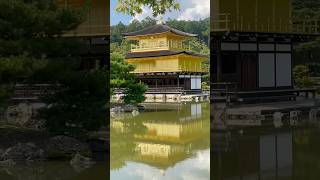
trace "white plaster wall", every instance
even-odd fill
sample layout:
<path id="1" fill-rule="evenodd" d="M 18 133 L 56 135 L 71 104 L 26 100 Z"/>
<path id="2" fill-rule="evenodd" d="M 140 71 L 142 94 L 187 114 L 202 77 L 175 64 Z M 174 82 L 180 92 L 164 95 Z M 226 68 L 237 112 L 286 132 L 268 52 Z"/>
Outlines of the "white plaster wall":
<path id="1" fill-rule="evenodd" d="M 274 87 L 275 81 L 275 74 L 274 53 L 260 53 L 259 56 L 259 87 Z"/>

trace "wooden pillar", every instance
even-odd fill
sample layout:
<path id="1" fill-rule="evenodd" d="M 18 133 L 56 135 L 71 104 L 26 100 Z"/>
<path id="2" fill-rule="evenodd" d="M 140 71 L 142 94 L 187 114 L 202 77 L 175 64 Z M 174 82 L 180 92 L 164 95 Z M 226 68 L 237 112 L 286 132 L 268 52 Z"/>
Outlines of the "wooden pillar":
<path id="1" fill-rule="evenodd" d="M 217 82 L 221 82 L 222 76 L 222 68 L 221 53 L 221 41 L 219 40 L 216 41 L 217 45 L 216 43 L 217 49 L 216 53 L 217 69 Z"/>
<path id="2" fill-rule="evenodd" d="M 186 89 L 186 78 L 184 74 L 184 89 Z"/>
<path id="3" fill-rule="evenodd" d="M 258 31 L 258 0 L 256 0 L 255 3 L 255 31 Z"/>
<path id="4" fill-rule="evenodd" d="M 179 77 L 179 73 L 177 76 L 177 84 L 179 88 L 180 86 Z"/>
<path id="5" fill-rule="evenodd" d="M 272 3 L 272 17 L 273 31 L 277 30 L 276 29 L 276 0 L 273 0 Z"/>
<path id="6" fill-rule="evenodd" d="M 239 0 L 237 0 L 236 3 L 236 21 L 237 27 L 235 28 L 239 29 L 240 14 L 240 5 Z"/>

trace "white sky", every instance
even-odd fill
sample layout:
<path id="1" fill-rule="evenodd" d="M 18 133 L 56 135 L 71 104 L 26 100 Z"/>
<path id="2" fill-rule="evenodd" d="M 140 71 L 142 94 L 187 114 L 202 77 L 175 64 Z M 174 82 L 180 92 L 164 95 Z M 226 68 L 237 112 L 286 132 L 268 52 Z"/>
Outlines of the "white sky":
<path id="1" fill-rule="evenodd" d="M 173 19 L 184 20 L 197 20 L 204 19 L 210 16 L 210 0 L 177 0 L 180 4 L 180 11 L 174 11 L 166 13 L 163 17 L 165 20 L 169 18 Z M 139 14 L 134 17 L 132 17 L 131 21 L 134 19 L 141 20 L 149 16 L 149 17 L 153 17 L 151 9 L 148 7 L 143 7 L 143 13 Z M 159 17 L 156 18 L 159 19 Z"/>

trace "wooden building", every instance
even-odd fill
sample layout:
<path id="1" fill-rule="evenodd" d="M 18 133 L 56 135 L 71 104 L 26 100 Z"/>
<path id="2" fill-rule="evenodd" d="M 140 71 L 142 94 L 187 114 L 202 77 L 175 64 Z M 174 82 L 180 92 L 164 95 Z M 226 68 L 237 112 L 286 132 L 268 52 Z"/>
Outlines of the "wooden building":
<path id="1" fill-rule="evenodd" d="M 108 63 L 109 51 L 109 43 L 108 41 L 110 33 L 109 20 L 109 13 L 110 5 L 109 1 L 103 0 L 58 0 L 58 4 L 59 4 L 61 8 L 81 8 L 85 6 L 89 6 L 86 16 L 85 21 L 76 29 L 72 31 L 64 33 L 65 38 L 78 38 L 82 40 L 88 46 L 82 50 L 81 54 L 83 58 L 83 63 L 82 68 L 89 69 L 104 66 Z"/>
<path id="2" fill-rule="evenodd" d="M 287 97 L 284 99 L 295 99 L 295 93 L 292 74 L 292 49 L 294 44 L 303 41 L 307 41 L 315 35 L 320 33 L 320 26 L 317 25 L 320 20 L 312 20 L 304 21 L 292 19 L 292 4 L 291 0 L 213 0 L 212 4 L 211 35 L 211 79 L 213 89 L 227 89 L 231 93 L 237 93 L 241 98 L 241 94 L 245 97 L 262 96 L 279 98 L 278 96 Z"/>
<path id="3" fill-rule="evenodd" d="M 187 40 L 198 35 L 183 32 L 170 27 L 163 23 L 161 23 L 142 30 L 123 34 L 126 38 L 135 42 L 136 44 L 131 44 L 131 52 L 126 55 L 126 60 L 131 64 L 133 64 L 137 67 L 133 73 L 137 74 L 140 81 L 144 83 L 149 87 L 149 91 L 152 90 L 156 92 L 170 91 L 171 92 L 183 92 L 187 93 L 192 92 L 201 92 L 201 78 L 207 71 L 203 66 L 204 56 L 191 52 L 189 46 L 184 42 Z"/>

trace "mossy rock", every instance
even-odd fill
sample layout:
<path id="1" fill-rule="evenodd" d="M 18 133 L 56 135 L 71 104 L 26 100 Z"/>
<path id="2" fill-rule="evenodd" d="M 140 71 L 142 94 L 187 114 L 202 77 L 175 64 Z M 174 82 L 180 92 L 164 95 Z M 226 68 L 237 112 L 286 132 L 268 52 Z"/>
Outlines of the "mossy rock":
<path id="1" fill-rule="evenodd" d="M 56 136 L 51 138 L 46 142 L 45 146 L 46 154 L 48 159 L 69 159 L 73 157 L 77 153 L 83 156 L 88 157 L 92 157 L 92 152 L 88 145 L 74 138 L 66 136 Z"/>

